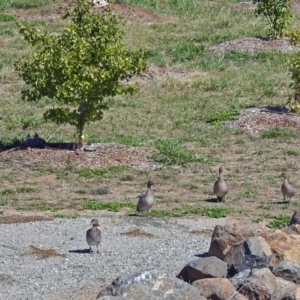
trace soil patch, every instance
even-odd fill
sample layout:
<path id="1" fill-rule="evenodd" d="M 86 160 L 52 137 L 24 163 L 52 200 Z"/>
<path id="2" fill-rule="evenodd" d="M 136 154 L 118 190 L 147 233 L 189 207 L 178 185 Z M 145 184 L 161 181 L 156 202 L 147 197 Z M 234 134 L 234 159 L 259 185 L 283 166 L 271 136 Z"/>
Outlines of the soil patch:
<path id="1" fill-rule="evenodd" d="M 245 109 L 243 113 L 239 116 L 240 117 L 236 120 L 225 121 L 225 126 L 233 128 L 237 128 L 249 134 L 257 134 L 264 130 L 265 130 L 277 127 L 295 129 L 300 129 L 300 115 L 291 113 L 288 113 L 287 108 L 283 107 L 264 107 L 262 108 L 253 108 Z"/>

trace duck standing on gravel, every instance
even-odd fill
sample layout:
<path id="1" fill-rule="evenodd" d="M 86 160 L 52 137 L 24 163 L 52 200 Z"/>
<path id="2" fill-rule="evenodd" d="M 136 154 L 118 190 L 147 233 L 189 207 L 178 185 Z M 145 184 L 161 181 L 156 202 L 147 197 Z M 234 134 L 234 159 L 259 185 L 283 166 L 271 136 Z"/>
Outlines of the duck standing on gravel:
<path id="1" fill-rule="evenodd" d="M 151 189 L 152 186 L 156 184 L 153 183 L 155 182 L 149 181 L 147 183 L 147 190 L 145 194 L 137 197 L 139 199 L 137 205 L 137 211 L 140 212 L 147 211 L 147 217 L 149 213 L 149 209 L 153 206 L 154 200 Z"/>
<path id="2" fill-rule="evenodd" d="M 281 190 L 284 197 L 283 201 L 284 200 L 285 202 L 286 197 L 289 198 L 288 203 L 290 203 L 292 197 L 296 194 L 296 190 L 294 186 L 290 183 L 289 183 L 288 179 L 288 175 L 285 173 L 283 173 L 279 176 L 283 178 L 283 182 L 281 186 Z"/>
<path id="3" fill-rule="evenodd" d="M 223 177 L 223 170 L 224 172 L 222 165 L 219 169 L 219 175 L 217 180 L 214 184 L 214 193 L 217 197 L 217 202 L 221 201 L 225 202 L 225 197 L 227 194 L 229 190 L 228 186 Z"/>
<path id="4" fill-rule="evenodd" d="M 88 229 L 86 233 L 86 240 L 90 248 L 90 252 L 92 253 L 93 251 L 91 246 L 96 246 L 97 248 L 97 253 L 99 253 L 99 251 L 98 247 L 101 242 L 102 237 L 101 236 L 101 231 L 98 229 L 99 225 L 98 220 L 94 218 L 91 221 L 92 228 Z"/>

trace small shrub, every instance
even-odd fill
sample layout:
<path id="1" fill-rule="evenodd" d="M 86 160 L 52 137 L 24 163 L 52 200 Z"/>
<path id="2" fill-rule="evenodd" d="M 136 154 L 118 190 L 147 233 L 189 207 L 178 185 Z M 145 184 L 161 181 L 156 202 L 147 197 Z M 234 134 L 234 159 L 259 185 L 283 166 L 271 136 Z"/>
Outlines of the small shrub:
<path id="1" fill-rule="evenodd" d="M 253 4 L 258 4 L 254 12 L 256 16 L 261 15 L 266 16 L 269 27 L 269 36 L 273 39 L 282 38 L 284 35 L 284 31 L 287 30 L 290 25 L 292 20 L 292 16 L 291 9 L 292 5 L 291 0 L 253 0 Z"/>

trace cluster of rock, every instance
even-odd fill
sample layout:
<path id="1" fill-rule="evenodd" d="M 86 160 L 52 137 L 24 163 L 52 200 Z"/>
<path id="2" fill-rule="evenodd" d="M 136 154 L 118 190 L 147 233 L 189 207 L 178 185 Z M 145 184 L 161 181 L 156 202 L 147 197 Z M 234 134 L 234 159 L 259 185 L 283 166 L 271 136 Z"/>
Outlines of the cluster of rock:
<path id="1" fill-rule="evenodd" d="M 155 270 L 144 270 L 139 273 L 119 277 L 110 285 L 98 294 L 97 299 L 111 299 L 156 300 L 160 299 L 193 300 L 203 300 L 207 299 L 216 300 L 243 300 L 252 299 L 263 300 L 267 299 L 282 300 L 300 300 L 300 213 L 295 213 L 289 226 L 283 230 L 262 229 L 258 225 L 250 224 L 217 225 L 213 233 L 209 251 L 198 259 L 188 263 L 180 272 L 177 277 L 172 278 Z"/>

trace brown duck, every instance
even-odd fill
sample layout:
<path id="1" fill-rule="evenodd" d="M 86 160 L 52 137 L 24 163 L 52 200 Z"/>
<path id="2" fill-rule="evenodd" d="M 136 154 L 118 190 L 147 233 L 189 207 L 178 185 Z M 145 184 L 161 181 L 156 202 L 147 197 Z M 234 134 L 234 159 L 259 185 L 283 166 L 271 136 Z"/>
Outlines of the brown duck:
<path id="1" fill-rule="evenodd" d="M 154 200 L 151 189 L 152 186 L 156 184 L 153 183 L 155 182 L 149 181 L 147 183 L 147 190 L 145 194 L 137 197 L 139 199 L 137 205 L 137 211 L 140 212 L 147 211 L 147 216 L 149 213 L 149 209 L 153 206 Z"/>
<path id="2" fill-rule="evenodd" d="M 283 173 L 279 176 L 283 178 L 283 182 L 281 186 L 281 190 L 284 197 L 284 202 L 286 199 L 286 197 L 289 198 L 288 202 L 290 202 L 292 197 L 295 196 L 296 192 L 296 190 L 294 186 L 290 183 L 289 183 L 288 179 L 288 175 L 285 173 Z"/>
<path id="3" fill-rule="evenodd" d="M 90 252 L 92 253 L 93 251 L 91 246 L 96 246 L 97 250 L 97 253 L 99 253 L 99 251 L 98 247 L 101 242 L 102 237 L 101 236 L 101 231 L 98 229 L 99 225 L 98 220 L 94 218 L 91 221 L 92 228 L 88 229 L 86 233 L 86 240 L 90 248 Z"/>
<path id="4" fill-rule="evenodd" d="M 214 193 L 217 197 L 217 202 L 221 201 L 225 202 L 225 197 L 227 194 L 229 190 L 228 186 L 223 177 L 223 172 L 224 170 L 222 166 L 219 169 L 219 175 L 217 180 L 214 184 Z"/>

